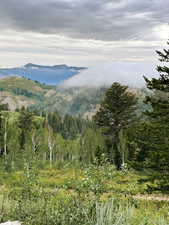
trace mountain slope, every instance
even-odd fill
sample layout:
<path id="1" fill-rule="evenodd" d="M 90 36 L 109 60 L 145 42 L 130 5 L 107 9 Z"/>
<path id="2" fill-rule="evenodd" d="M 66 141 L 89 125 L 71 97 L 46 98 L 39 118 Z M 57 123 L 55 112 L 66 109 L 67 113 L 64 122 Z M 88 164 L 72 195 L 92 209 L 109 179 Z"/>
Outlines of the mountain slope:
<path id="1" fill-rule="evenodd" d="M 17 77 L 13 76 L 11 77 L 1 78 L 0 81 L 0 104 L 8 104 L 11 110 L 15 110 L 16 108 L 20 108 L 23 106 L 27 107 L 33 104 L 37 104 L 37 103 L 45 101 L 46 97 L 46 95 L 50 97 L 50 93 L 54 91 L 53 87 L 40 84 L 40 83 L 27 79 L 21 77 Z"/>
<path id="2" fill-rule="evenodd" d="M 99 108 L 100 104 L 103 100 L 105 95 L 105 93 L 108 87 L 98 87 L 100 88 L 94 87 L 79 87 L 74 88 L 70 88 L 68 89 L 60 88 L 56 88 L 56 91 L 52 93 L 50 97 L 45 99 L 45 101 L 37 103 L 37 104 L 31 106 L 32 109 L 37 109 L 41 111 L 42 110 L 51 112 L 52 111 L 57 111 L 62 115 L 68 114 L 73 116 L 77 116 L 79 115 L 86 119 L 86 117 L 90 118 L 94 115 Z M 147 90 L 141 89 L 131 89 L 130 87 L 129 91 L 133 92 L 138 98 L 139 100 L 138 102 L 137 113 L 139 113 L 145 109 L 145 106 L 143 102 L 145 95 L 145 91 Z"/>
<path id="3" fill-rule="evenodd" d="M 0 77 L 17 76 L 23 76 L 30 79 L 39 81 L 39 82 L 48 84 L 57 85 L 77 74 L 87 68 L 81 67 L 74 67 L 65 65 L 45 66 L 29 63 L 22 67 L 12 68 L 4 68 L 0 69 Z"/>
<path id="4" fill-rule="evenodd" d="M 95 114 L 96 110 L 99 106 L 100 102 L 103 100 L 105 92 L 108 89 L 104 87 L 96 88 L 90 88 L 86 87 L 76 88 L 72 88 L 66 89 L 57 87 L 55 92 L 52 93 L 50 97 L 45 99 L 45 101 L 37 103 L 36 105 L 32 105 L 31 108 L 34 109 L 49 111 L 55 111 L 57 110 L 60 114 L 64 115 L 67 114 L 76 116 L 80 115 L 84 117 L 90 117 L 94 114 Z"/>
<path id="5" fill-rule="evenodd" d="M 103 100 L 107 87 L 84 87 L 68 88 L 64 88 L 53 86 L 48 86 L 32 80 L 21 77 L 7 77 L 0 79 L 0 104 L 8 103 L 10 109 L 14 110 L 23 106 L 28 107 L 33 110 L 46 111 L 50 112 L 53 111 L 58 111 L 62 115 L 69 114 L 75 116 L 81 115 L 83 117 L 87 117 L 91 118 L 95 113 L 99 107 L 101 101 Z M 138 96 L 139 100 L 138 108 L 140 112 L 144 108 L 142 99 L 144 98 L 144 91 L 139 89 L 129 89 L 133 92 Z"/>

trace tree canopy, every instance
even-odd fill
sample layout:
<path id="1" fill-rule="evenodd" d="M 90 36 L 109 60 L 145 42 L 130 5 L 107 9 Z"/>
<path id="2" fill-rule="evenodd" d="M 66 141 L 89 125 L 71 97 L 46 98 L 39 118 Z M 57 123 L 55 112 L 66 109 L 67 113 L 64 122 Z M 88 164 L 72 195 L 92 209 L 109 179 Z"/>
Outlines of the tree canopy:
<path id="1" fill-rule="evenodd" d="M 165 185 L 163 183 L 163 189 L 168 182 L 166 184 L 166 179 L 169 175 L 169 67 L 166 66 L 169 61 L 169 50 L 164 49 L 163 51 L 156 51 L 159 57 L 159 60 L 164 63 L 164 66 L 157 66 L 157 70 L 159 73 L 159 78 L 148 79 L 145 77 L 146 84 L 148 89 L 152 91 L 152 94 L 146 97 L 145 103 L 150 105 L 151 109 L 146 111 L 147 120 L 142 127 L 142 132 L 148 136 L 145 138 L 140 143 L 141 150 L 140 153 L 144 153 L 144 164 L 147 168 L 151 169 L 156 172 L 153 174 L 154 178 L 163 181 L 165 180 Z"/>
<path id="2" fill-rule="evenodd" d="M 105 136 L 109 137 L 109 141 L 111 137 L 111 145 L 113 157 L 113 160 L 117 167 L 118 168 L 120 168 L 121 164 L 121 157 L 118 148 L 120 131 L 125 128 L 132 122 L 134 117 L 135 117 L 135 112 L 137 100 L 136 96 L 132 92 L 128 91 L 128 86 L 122 85 L 116 82 L 112 84 L 112 86 L 107 90 L 106 95 L 104 101 L 102 102 L 99 110 L 96 114 L 94 118 L 96 122 L 97 125 L 102 128 L 102 131 Z"/>

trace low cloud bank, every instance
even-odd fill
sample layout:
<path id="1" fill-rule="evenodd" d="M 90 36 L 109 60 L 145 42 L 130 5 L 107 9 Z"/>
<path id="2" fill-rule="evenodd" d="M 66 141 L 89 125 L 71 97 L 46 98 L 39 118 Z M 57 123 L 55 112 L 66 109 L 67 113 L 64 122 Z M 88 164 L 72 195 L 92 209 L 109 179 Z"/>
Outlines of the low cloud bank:
<path id="1" fill-rule="evenodd" d="M 110 62 L 112 63 L 107 63 L 101 64 L 91 67 L 77 75 L 76 75 L 69 79 L 64 82 L 63 85 L 65 87 L 73 87 L 90 86 L 88 87 L 97 86 L 110 85 L 114 82 L 119 82 L 122 84 L 128 85 L 131 87 L 143 87 L 145 86 L 145 82 L 143 76 L 145 76 L 148 78 L 157 77 L 159 76 L 156 70 L 156 66 L 152 63 L 138 62 Z"/>

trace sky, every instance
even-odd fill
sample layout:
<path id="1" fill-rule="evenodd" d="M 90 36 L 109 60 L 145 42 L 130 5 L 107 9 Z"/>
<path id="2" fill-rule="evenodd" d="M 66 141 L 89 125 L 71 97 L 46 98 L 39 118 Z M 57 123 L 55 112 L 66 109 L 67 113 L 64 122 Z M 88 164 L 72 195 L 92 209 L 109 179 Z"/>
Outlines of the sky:
<path id="1" fill-rule="evenodd" d="M 168 24 L 169 20 L 169 1 L 163 0 L 25 0 L 0 0 L 0 67 L 11 67 L 23 65 L 29 62 L 46 65 L 65 64 L 77 66 L 89 66 L 97 65 L 108 62 L 154 62 L 158 59 L 155 50 L 160 49 L 165 47 L 169 35 L 169 28 Z"/>

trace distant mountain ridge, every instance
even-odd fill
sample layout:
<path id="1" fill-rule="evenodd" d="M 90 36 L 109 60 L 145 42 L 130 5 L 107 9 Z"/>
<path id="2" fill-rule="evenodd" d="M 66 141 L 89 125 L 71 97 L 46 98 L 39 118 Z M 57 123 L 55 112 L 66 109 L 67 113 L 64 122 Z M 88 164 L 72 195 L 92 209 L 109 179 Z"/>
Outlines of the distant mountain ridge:
<path id="1" fill-rule="evenodd" d="M 56 65 L 52 66 L 50 66 L 40 65 L 36 64 L 29 63 L 23 66 L 26 68 L 38 68 L 51 69 L 55 69 L 53 70 L 58 69 L 67 69 L 82 70 L 87 68 L 84 67 L 80 67 L 68 66 L 65 64 Z"/>
<path id="2" fill-rule="evenodd" d="M 66 80 L 78 74 L 83 70 L 88 69 L 84 67 L 80 67 L 68 66 L 64 64 L 51 66 L 40 65 L 29 63 L 22 67 L 10 68 L 0 68 L 0 79 L 1 77 L 16 76 L 20 76 L 25 77 L 32 80 L 36 80 L 39 82 L 52 85 L 58 85 L 65 81 Z"/>

